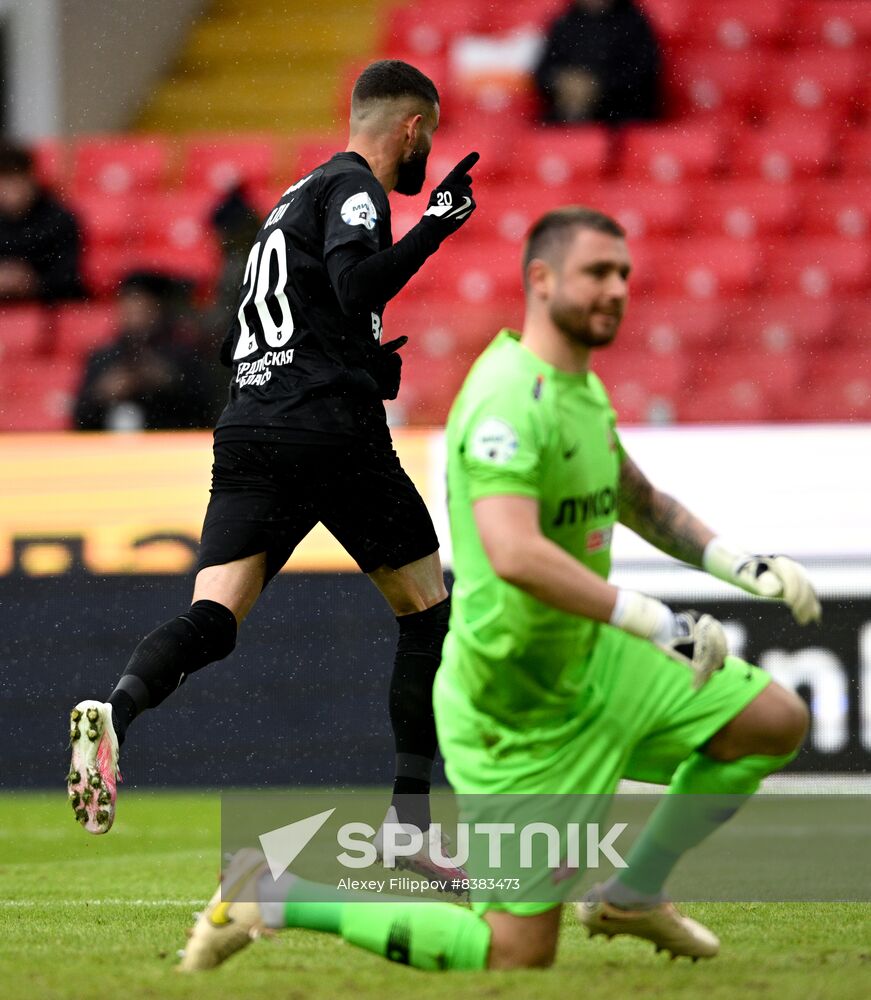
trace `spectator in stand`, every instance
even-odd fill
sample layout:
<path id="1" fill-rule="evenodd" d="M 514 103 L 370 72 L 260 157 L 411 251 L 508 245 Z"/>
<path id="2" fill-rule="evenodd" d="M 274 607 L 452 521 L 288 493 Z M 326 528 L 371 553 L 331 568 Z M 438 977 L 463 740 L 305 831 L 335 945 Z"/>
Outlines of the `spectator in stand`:
<path id="1" fill-rule="evenodd" d="M 188 305 L 189 289 L 185 283 L 158 272 L 136 271 L 125 278 L 119 289 L 120 330 L 114 342 L 90 354 L 75 408 L 74 425 L 81 430 L 187 429 L 208 427 L 210 416 L 205 374 L 192 349 L 186 343 L 179 313 Z"/>
<path id="2" fill-rule="evenodd" d="M 659 86 L 660 58 L 658 43 L 648 20 L 632 0 L 573 0 L 571 6 L 550 27 L 541 59 L 534 75 L 545 106 L 544 121 L 551 123 L 578 123 L 595 122 L 611 125 L 659 118 L 660 108 Z"/>
<path id="3" fill-rule="evenodd" d="M 219 361 L 221 346 L 236 316 L 248 255 L 262 223 L 259 213 L 249 202 L 243 187 L 237 186 L 226 193 L 211 214 L 211 222 L 220 243 L 222 259 L 221 271 L 217 281 L 211 305 L 204 311 L 201 318 L 202 338 L 201 356 L 205 360 L 208 377 L 208 389 L 213 415 L 212 423 L 216 422 L 226 404 L 228 395 L 228 371 Z"/>
<path id="4" fill-rule="evenodd" d="M 25 148 L 0 142 L 0 300 L 35 300 L 50 302 L 55 300 L 82 297 L 83 289 L 79 268 L 81 241 L 79 227 L 73 214 L 61 205 L 39 182 L 34 173 L 33 157 Z"/>

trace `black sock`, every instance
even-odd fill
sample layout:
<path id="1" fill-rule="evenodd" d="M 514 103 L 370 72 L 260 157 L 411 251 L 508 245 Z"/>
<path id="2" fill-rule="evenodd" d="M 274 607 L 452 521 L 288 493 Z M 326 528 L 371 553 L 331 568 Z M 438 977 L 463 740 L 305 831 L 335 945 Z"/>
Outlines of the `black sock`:
<path id="1" fill-rule="evenodd" d="M 160 626 L 141 641 L 134 651 L 125 671 L 108 700 L 112 707 L 113 722 L 119 742 L 123 742 L 128 726 L 144 709 L 156 707 L 180 685 L 187 675 L 229 655 L 235 646 L 237 627 L 235 616 L 230 610 L 217 602 L 202 600 L 194 603 L 187 612 Z"/>
<path id="2" fill-rule="evenodd" d="M 399 637 L 390 690 L 390 715 L 396 746 L 396 768 L 392 803 L 400 820 L 427 829 L 430 822 L 429 793 L 431 772 L 437 744 L 432 702 L 432 687 L 448 625 L 450 602 L 449 598 L 423 611 L 398 617 Z"/>

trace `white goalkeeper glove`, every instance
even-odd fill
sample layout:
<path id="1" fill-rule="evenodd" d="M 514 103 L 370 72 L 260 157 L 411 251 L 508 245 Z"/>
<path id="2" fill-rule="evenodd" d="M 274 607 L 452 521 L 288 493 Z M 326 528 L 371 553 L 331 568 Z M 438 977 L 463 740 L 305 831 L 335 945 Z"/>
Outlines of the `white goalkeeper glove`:
<path id="1" fill-rule="evenodd" d="M 821 621 L 821 606 L 806 572 L 800 564 L 785 556 L 777 555 L 752 555 L 735 548 L 719 538 L 715 538 L 706 545 L 703 557 L 703 566 L 711 575 L 735 585 L 756 596 L 783 601 L 789 607 L 796 622 L 800 625 Z"/>
<path id="2" fill-rule="evenodd" d="M 655 643 L 673 659 L 689 667 L 693 675 L 693 687 L 697 690 L 704 686 L 714 672 L 722 668 L 728 652 L 727 640 L 721 623 L 710 615 L 687 611 L 675 613 L 664 603 L 635 591 L 620 589 L 610 621 L 614 626 Z"/>

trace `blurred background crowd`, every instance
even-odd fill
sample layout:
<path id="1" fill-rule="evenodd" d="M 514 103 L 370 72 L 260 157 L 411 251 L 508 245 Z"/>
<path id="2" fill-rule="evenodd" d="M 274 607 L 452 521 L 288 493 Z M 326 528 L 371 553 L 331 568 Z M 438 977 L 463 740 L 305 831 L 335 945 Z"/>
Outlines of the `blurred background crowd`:
<path id="1" fill-rule="evenodd" d="M 348 97 L 355 74 L 375 57 L 405 58 L 432 77 L 442 94 L 442 118 L 427 176 L 432 185 L 469 149 L 479 149 L 476 217 L 385 311 L 385 336 L 409 335 L 402 391 L 389 410 L 394 424 L 440 424 L 470 363 L 500 327 L 523 319 L 518 249 L 531 220 L 556 204 L 587 203 L 614 214 L 627 229 L 635 262 L 631 304 L 618 341 L 596 361 L 623 421 L 633 423 L 871 419 L 871 238 L 868 187 L 871 180 L 871 3 L 857 0 L 510 0 L 305 2 L 294 0 L 193 0 L 174 6 L 174 35 L 153 60 L 138 93 L 100 120 L 92 113 L 71 117 L 51 134 L 6 116 L 0 163 L 0 430 L 195 428 L 211 426 L 226 396 L 227 372 L 218 365 L 218 348 L 234 313 L 245 253 L 263 218 L 284 188 L 345 145 Z M 125 59 L 125 45 L 108 36 L 109 15 L 80 58 L 84 110 L 107 98 L 89 72 L 103 60 Z M 419 199 L 392 198 L 395 239 L 421 216 L 428 188 Z M 58 22 L 89 11 L 88 0 L 56 0 Z"/>

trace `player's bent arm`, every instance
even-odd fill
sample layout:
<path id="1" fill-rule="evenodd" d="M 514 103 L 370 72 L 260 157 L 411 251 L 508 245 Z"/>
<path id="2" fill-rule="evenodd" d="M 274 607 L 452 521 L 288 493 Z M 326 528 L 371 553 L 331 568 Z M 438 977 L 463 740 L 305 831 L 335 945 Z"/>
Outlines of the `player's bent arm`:
<path id="1" fill-rule="evenodd" d="M 428 229 L 416 226 L 394 245 L 382 251 L 374 252 L 365 243 L 354 241 L 337 247 L 328 254 L 326 264 L 331 283 L 343 312 L 348 315 L 382 306 L 393 298 L 419 269 L 429 256 L 438 249 L 439 241 Z"/>
<path id="2" fill-rule="evenodd" d="M 475 520 L 484 549 L 496 574 L 505 581 L 523 590 L 544 603 L 563 611 L 603 622 L 610 622 L 619 590 L 586 567 L 541 533 L 539 525 L 539 506 L 534 498 L 518 495 L 496 495 L 478 499 L 473 506 Z"/>
<path id="3" fill-rule="evenodd" d="M 715 537 L 714 532 L 676 500 L 655 488 L 631 459 L 626 455 L 621 465 L 619 483 L 619 518 L 622 523 L 652 545 L 674 558 L 701 569 L 706 546 Z"/>
<path id="4" fill-rule="evenodd" d="M 496 495 L 479 499 L 473 505 L 475 521 L 486 554 L 497 576 L 541 601 L 562 611 L 610 624 L 657 644 L 670 656 L 689 667 L 693 674 L 695 687 L 701 687 L 714 672 L 722 667 L 727 653 L 726 641 L 721 624 L 708 615 L 696 616 L 689 612 L 676 614 L 662 602 L 637 592 L 616 588 L 583 565 L 540 532 L 538 502 L 533 498 L 517 495 Z"/>

